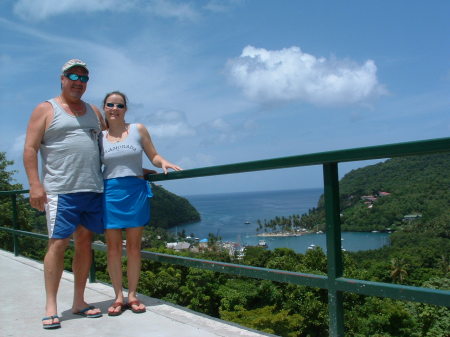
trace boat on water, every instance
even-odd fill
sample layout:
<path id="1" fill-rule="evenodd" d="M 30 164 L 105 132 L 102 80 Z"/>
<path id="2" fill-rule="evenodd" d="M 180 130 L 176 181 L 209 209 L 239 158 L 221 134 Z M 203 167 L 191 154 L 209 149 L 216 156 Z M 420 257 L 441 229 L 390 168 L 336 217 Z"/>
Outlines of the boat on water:
<path id="1" fill-rule="evenodd" d="M 243 223 L 246 224 L 250 224 L 250 221 L 247 220 Z"/>
<path id="2" fill-rule="evenodd" d="M 316 245 L 314 244 L 310 244 L 307 249 L 314 249 Z"/>
<path id="3" fill-rule="evenodd" d="M 259 240 L 258 245 L 260 247 L 262 247 L 267 248 L 268 246 L 267 242 L 264 240 Z"/>

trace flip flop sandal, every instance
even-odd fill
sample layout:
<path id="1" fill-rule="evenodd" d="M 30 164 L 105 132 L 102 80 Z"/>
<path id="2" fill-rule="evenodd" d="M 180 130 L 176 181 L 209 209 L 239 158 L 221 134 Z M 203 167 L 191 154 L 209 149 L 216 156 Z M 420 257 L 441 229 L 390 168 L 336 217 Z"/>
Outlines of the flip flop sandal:
<path id="1" fill-rule="evenodd" d="M 122 314 L 126 309 L 126 305 L 124 303 L 120 302 L 115 302 L 109 307 L 113 307 L 111 308 L 116 309 L 117 307 L 121 307 L 122 308 L 118 311 L 111 311 L 113 312 L 108 311 L 108 316 L 118 316 Z"/>
<path id="2" fill-rule="evenodd" d="M 146 308 L 145 307 L 141 309 L 135 309 L 131 306 L 136 305 L 138 306 L 142 303 L 138 300 L 133 300 L 135 301 L 128 302 L 128 306 L 133 313 L 142 313 L 146 312 Z"/>
<path id="3" fill-rule="evenodd" d="M 43 328 L 46 329 L 56 329 L 61 327 L 61 326 L 60 322 L 54 322 L 53 323 L 54 319 L 59 319 L 59 316 L 57 315 L 51 315 L 53 316 L 49 316 L 42 318 L 42 321 L 48 320 L 52 320 L 52 323 L 48 324 L 43 323 Z"/>
<path id="4" fill-rule="evenodd" d="M 77 312 L 74 312 L 73 314 L 82 316 L 88 318 L 97 318 L 102 317 L 102 313 L 101 312 L 93 314 L 88 314 L 87 311 L 94 309 L 96 308 L 93 306 L 89 306 L 85 308 L 84 309 Z"/>

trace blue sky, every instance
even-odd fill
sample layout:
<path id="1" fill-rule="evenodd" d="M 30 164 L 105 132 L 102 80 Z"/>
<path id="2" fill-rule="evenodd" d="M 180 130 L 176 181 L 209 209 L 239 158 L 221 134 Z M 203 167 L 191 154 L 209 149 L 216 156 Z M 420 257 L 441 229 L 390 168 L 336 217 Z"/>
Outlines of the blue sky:
<path id="1" fill-rule="evenodd" d="M 159 152 L 165 157 L 187 169 L 349 148 L 444 137 L 450 132 L 449 98 L 450 90 L 450 1 L 329 1 L 207 0 L 201 1 L 145 0 L 0 0 L 0 99 L 2 103 L 0 131 L 2 139 L 0 147 L 15 164 L 16 180 L 28 188 L 21 158 L 26 127 L 31 111 L 39 102 L 58 95 L 60 68 L 66 60 L 76 57 L 88 62 L 91 78 L 84 99 L 99 106 L 106 92 L 117 90 L 125 92 L 131 100 L 126 121 L 145 123 Z M 187 194 L 322 187 L 321 166 L 167 182 L 163 184 L 174 193 Z M 339 166 L 341 176 L 350 170 L 371 163 L 359 162 Z"/>

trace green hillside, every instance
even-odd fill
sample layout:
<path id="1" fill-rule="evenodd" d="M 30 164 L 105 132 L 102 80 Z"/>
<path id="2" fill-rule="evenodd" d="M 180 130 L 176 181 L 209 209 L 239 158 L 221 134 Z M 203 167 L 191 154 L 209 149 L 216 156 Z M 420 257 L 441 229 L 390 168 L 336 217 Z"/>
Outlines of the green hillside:
<path id="1" fill-rule="evenodd" d="M 389 159 L 383 162 L 351 171 L 342 178 L 340 182 L 341 223 L 343 231 L 365 231 L 390 229 L 395 230 L 413 222 L 421 222 L 424 226 L 448 217 L 450 201 L 450 154 L 434 154 L 436 155 L 414 156 Z M 302 217 L 302 222 L 312 226 L 324 223 L 323 197 L 320 198 L 317 208 Z"/>
<path id="2" fill-rule="evenodd" d="M 197 210 L 193 207 L 187 199 L 179 196 L 166 190 L 161 185 L 152 184 L 153 197 L 151 200 L 151 218 L 150 225 L 161 228 L 168 228 L 187 223 L 200 221 L 200 215 Z"/>

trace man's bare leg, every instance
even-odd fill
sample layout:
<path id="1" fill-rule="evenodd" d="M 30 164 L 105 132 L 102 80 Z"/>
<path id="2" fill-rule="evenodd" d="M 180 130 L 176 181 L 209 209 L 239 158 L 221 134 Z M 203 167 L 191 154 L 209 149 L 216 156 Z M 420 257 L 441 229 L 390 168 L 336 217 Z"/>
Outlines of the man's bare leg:
<path id="1" fill-rule="evenodd" d="M 93 237 L 93 233 L 79 224 L 74 234 L 74 238 L 75 252 L 72 266 L 74 277 L 74 295 L 72 312 L 77 313 L 89 306 L 84 299 L 84 294 L 87 280 L 92 260 L 92 256 L 91 245 Z M 84 312 L 89 315 L 97 314 L 101 312 L 99 308 L 95 308 Z"/>
<path id="2" fill-rule="evenodd" d="M 44 275 L 46 295 L 45 317 L 50 316 L 57 315 L 57 294 L 64 266 L 64 253 L 70 239 L 49 239 L 48 244 L 48 249 L 44 259 Z M 44 320 L 43 325 L 60 322 L 56 317 L 52 320 Z"/>

